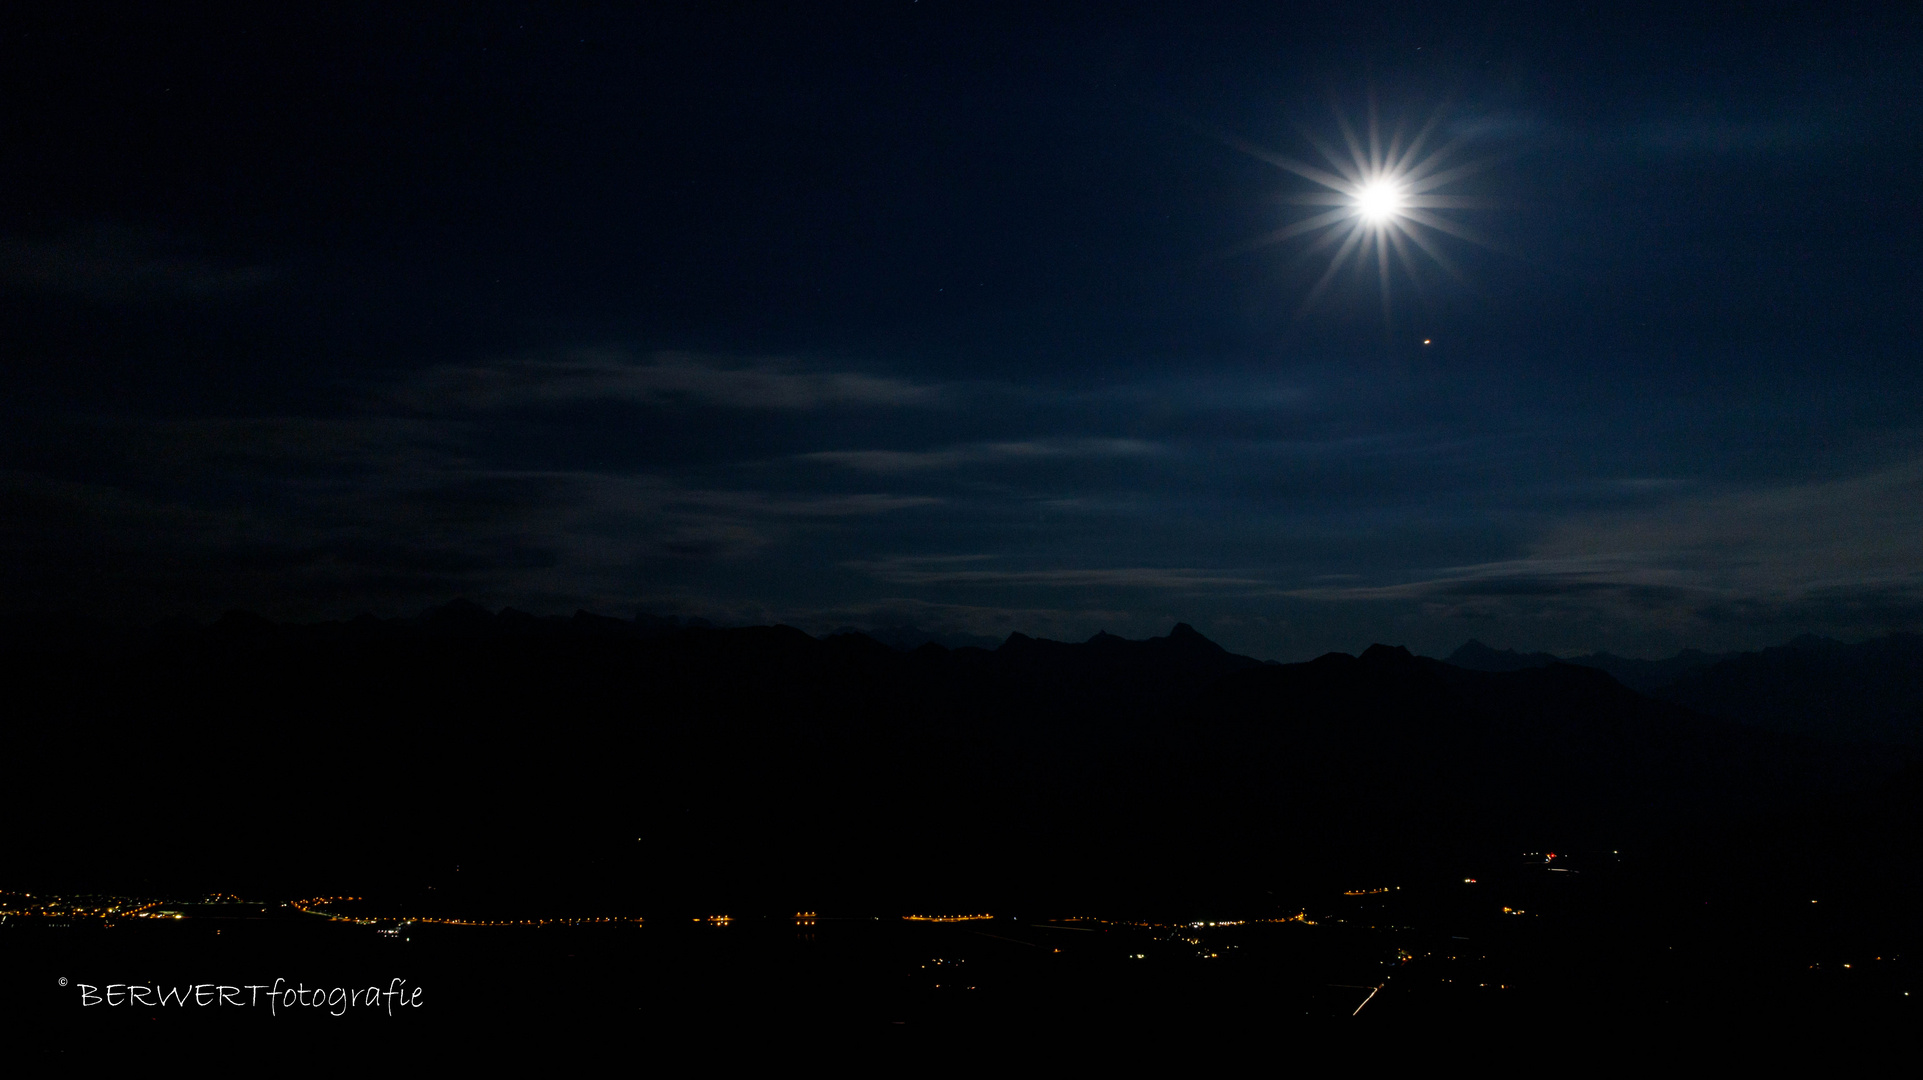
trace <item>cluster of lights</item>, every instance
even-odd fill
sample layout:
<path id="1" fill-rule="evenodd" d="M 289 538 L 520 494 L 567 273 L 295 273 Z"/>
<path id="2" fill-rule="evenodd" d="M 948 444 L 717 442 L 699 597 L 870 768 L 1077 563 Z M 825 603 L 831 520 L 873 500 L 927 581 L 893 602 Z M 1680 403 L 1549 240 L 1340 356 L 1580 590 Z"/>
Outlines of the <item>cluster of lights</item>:
<path id="1" fill-rule="evenodd" d="M 1209 927 L 1221 928 L 1254 924 L 1275 924 L 1298 923 L 1306 925 L 1316 925 L 1316 920 L 1310 919 L 1304 911 L 1291 916 L 1237 920 L 1220 920 L 1216 921 L 1198 920 L 1175 923 L 1165 923 L 1137 920 L 1110 920 L 1089 916 L 1081 916 L 1051 920 L 1056 923 L 1077 922 L 1090 922 L 1102 925 L 1154 930 L 1176 930 Z"/>
<path id="2" fill-rule="evenodd" d="M 306 914 L 362 925 L 382 923 L 493 927 L 609 924 L 620 923 L 644 924 L 643 917 L 566 917 L 486 920 L 428 916 L 367 916 L 331 910 L 339 905 L 364 902 L 364 898 L 355 896 L 324 896 L 292 900 L 286 905 Z M 9 904 L 0 915 L 120 916 L 178 919 L 187 917 L 174 910 L 155 911 L 167 901 L 150 899 L 77 897 L 72 899 L 53 897 L 30 904 Z M 1124 926 L 1152 929 L 1224 928 L 1255 923 L 1317 925 L 1304 911 L 1291 916 L 1241 920 L 1198 920 L 1171 924 L 1132 920 L 1110 920 L 1092 916 L 1071 916 L 1050 921 L 1061 923 L 1091 923 L 1104 926 Z M 994 919 L 990 913 L 912 914 L 901 916 L 905 922 L 954 923 Z M 731 925 L 735 920 L 728 914 L 697 916 L 692 921 L 717 926 Z M 205 902 L 246 903 L 238 895 L 212 893 Z M 1345 891 L 1344 896 L 1376 895 L 1393 891 L 1397 887 Z M 793 915 L 798 924 L 813 925 L 820 915 L 804 910 Z M 83 906 L 80 900 L 108 900 L 105 905 Z M 31 893 L 3 894 L 33 900 Z M 1507 914 L 1525 914 L 1519 909 L 1503 908 Z"/>
<path id="3" fill-rule="evenodd" d="M 352 916 L 326 910 L 320 906 L 360 901 L 362 897 L 320 897 L 293 901 L 288 905 L 304 913 L 322 916 L 332 921 L 343 921 L 363 925 L 374 925 L 381 922 L 397 922 L 403 925 L 419 924 L 484 927 L 574 926 L 579 925 L 624 923 L 643 924 L 642 917 L 574 917 L 485 920 L 424 916 L 382 917 Z"/>
<path id="4" fill-rule="evenodd" d="M 914 914 L 902 916 L 904 920 L 911 921 L 945 923 L 984 920 L 993 919 L 993 914 L 981 914 L 937 915 L 926 915 Z"/>
<path id="5" fill-rule="evenodd" d="M 568 926 L 597 924 L 630 923 L 638 925 L 645 921 L 640 917 L 569 917 L 511 920 L 471 920 L 452 918 L 426 917 L 410 917 L 398 920 L 404 924 L 413 923 L 464 926 L 542 926 L 557 925 Z M 388 920 L 354 919 L 358 923 L 367 924 Z"/>
<path id="6" fill-rule="evenodd" d="M 39 899 L 28 893 L 6 893 L 5 896 L 24 898 L 28 903 L 12 902 L 0 908 L 0 916 L 80 917 L 101 918 L 112 916 L 142 916 L 165 901 L 113 896 L 84 895 L 71 897 L 57 896 Z"/>
<path id="7" fill-rule="evenodd" d="M 317 897 L 291 901 L 289 905 L 304 911 L 309 907 L 325 903 L 343 903 L 360 901 L 364 898 L 351 896 L 336 896 L 332 897 Z"/>

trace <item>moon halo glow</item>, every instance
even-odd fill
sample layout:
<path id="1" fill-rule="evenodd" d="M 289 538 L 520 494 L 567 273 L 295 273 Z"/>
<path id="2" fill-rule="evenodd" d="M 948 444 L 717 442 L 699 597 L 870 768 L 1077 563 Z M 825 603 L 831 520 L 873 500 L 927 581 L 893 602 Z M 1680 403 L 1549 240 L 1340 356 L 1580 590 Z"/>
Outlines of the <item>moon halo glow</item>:
<path id="1" fill-rule="evenodd" d="M 1372 105 L 1364 139 L 1338 110 L 1336 121 L 1343 140 L 1340 149 L 1311 132 L 1303 132 L 1326 165 L 1306 163 L 1232 136 L 1222 136 L 1231 146 L 1317 185 L 1317 189 L 1287 197 L 1291 204 L 1328 208 L 1291 222 L 1237 249 L 1244 251 L 1301 237 L 1308 238 L 1304 258 L 1334 248 L 1324 272 L 1300 305 L 1298 318 L 1315 305 L 1347 265 L 1366 275 L 1372 263 L 1380 289 L 1385 325 L 1389 316 L 1392 267 L 1398 267 L 1420 293 L 1421 284 L 1416 272 L 1420 254 L 1456 278 L 1463 276 L 1437 242 L 1437 233 L 1483 244 L 1473 231 L 1436 211 L 1477 207 L 1480 201 L 1444 192 L 1446 186 L 1485 167 L 1484 161 L 1456 162 L 1462 138 L 1434 146 L 1440 112 L 1407 139 L 1399 126 L 1384 138 Z"/>

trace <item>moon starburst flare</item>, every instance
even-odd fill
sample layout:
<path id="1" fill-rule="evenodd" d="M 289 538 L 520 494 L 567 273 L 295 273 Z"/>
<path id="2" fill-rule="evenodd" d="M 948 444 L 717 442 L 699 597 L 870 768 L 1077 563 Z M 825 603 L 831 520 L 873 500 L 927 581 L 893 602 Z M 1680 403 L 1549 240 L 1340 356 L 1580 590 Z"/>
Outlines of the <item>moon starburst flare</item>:
<path id="1" fill-rule="evenodd" d="M 1463 276 L 1433 235 L 1439 233 L 1480 244 L 1484 242 L 1474 231 L 1438 212 L 1481 206 L 1480 201 L 1443 191 L 1449 185 L 1486 167 L 1486 161 L 1455 162 L 1463 141 L 1460 137 L 1435 146 L 1441 114 L 1437 113 L 1409 138 L 1399 124 L 1385 139 L 1372 104 L 1368 114 L 1365 139 L 1338 109 L 1335 119 L 1343 141 L 1340 149 L 1307 130 L 1303 135 L 1327 165 L 1310 164 L 1233 136 L 1222 136 L 1233 147 L 1317 185 L 1320 189 L 1288 197 L 1294 205 L 1329 207 L 1282 226 L 1236 250 L 1245 251 L 1302 237 L 1310 238 L 1304 257 L 1334 248 L 1327 267 L 1299 306 L 1298 318 L 1314 306 L 1348 265 L 1363 273 L 1373 264 L 1381 295 L 1385 324 L 1389 318 L 1392 268 L 1397 266 L 1420 292 L 1416 255 L 1420 254 L 1456 278 Z"/>

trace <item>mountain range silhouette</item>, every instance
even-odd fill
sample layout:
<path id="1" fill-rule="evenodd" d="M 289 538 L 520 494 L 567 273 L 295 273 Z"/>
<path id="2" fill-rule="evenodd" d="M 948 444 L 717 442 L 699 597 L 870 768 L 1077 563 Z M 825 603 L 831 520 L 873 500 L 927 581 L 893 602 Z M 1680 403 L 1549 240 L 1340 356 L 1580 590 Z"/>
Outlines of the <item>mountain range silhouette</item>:
<path id="1" fill-rule="evenodd" d="M 1483 672 L 1513 672 L 1562 664 L 1601 669 L 1630 688 L 1713 717 L 1834 740 L 1923 747 L 1923 635 L 1898 633 L 1852 645 L 1806 633 L 1781 646 L 1754 652 L 1712 654 L 1691 649 L 1662 660 L 1640 660 L 1599 653 L 1563 659 L 1550 654 L 1497 650 L 1471 639 L 1445 659 L 1450 665 Z"/>
<path id="2" fill-rule="evenodd" d="M 1914 809 L 1903 753 L 1728 719 L 1634 692 L 1602 670 L 1566 662 L 1481 672 L 1384 646 L 1282 666 L 1231 654 L 1184 623 L 1143 642 L 1102 634 L 1076 644 L 1012 634 L 996 648 L 891 647 L 857 632 L 817 639 L 789 626 L 716 628 L 589 615 L 548 618 L 457 601 L 414 618 L 291 625 L 235 612 L 209 626 L 113 635 L 13 633 L 6 653 L 15 745 L 8 776 L 20 823 L 14 866 L 29 876 L 223 882 L 282 889 L 351 880 L 428 881 L 462 870 L 524 888 L 618 897 L 645 906 L 987 903 L 1008 900 L 1160 904 L 1198 897 L 1258 896 L 1292 884 L 1473 862 L 1553 845 L 1644 849 L 1747 828 L 1784 808 L 1885 798 Z M 1811 670 L 1860 672 L 1868 654 L 1850 653 Z"/>

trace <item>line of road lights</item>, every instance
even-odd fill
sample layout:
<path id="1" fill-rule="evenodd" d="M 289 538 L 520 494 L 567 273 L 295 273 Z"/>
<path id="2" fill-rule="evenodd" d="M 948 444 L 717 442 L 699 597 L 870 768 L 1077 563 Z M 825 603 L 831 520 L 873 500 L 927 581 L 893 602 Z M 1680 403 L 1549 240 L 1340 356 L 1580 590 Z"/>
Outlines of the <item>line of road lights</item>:
<path id="1" fill-rule="evenodd" d="M 292 901 L 288 905 L 303 913 L 365 925 L 386 921 L 425 924 L 488 927 L 633 923 L 639 925 L 646 921 L 643 917 L 592 917 L 485 920 L 425 916 L 386 918 L 347 915 L 323 909 L 322 905 L 362 902 L 363 898 L 350 896 L 308 898 Z M 911 914 L 902 916 L 903 922 L 956 923 L 994 919 L 990 913 L 964 914 Z M 1399 890 L 1398 886 L 1347 890 L 1342 895 L 1349 897 L 1380 895 Z M 696 916 L 692 921 L 717 926 L 731 925 L 735 921 L 731 915 Z M 142 915 L 165 901 L 155 900 L 136 908 L 121 911 L 85 912 L 103 914 Z M 1282 918 L 1252 920 L 1262 922 L 1315 924 L 1305 912 Z M 1192 927 L 1225 927 L 1245 924 L 1244 920 L 1230 921 L 1195 921 L 1177 925 Z M 818 912 L 795 912 L 794 922 L 813 926 L 819 918 Z M 1077 916 L 1057 921 L 1112 923 L 1108 920 L 1085 916 Z M 1130 921 L 1113 925 L 1158 926 L 1163 924 Z M 1504 907 L 1506 914 L 1524 914 L 1522 910 Z M 216 894 L 217 901 L 239 900 Z M 1465 883 L 1475 883 L 1475 878 L 1464 878 Z M 170 913 L 168 917 L 183 918 L 180 914 Z M 1548 855 L 1544 861 L 1554 860 L 1555 855 Z"/>
<path id="2" fill-rule="evenodd" d="M 410 924 L 422 924 L 495 927 L 632 923 L 638 925 L 645 921 L 640 917 L 578 917 L 511 920 L 474 920 L 439 917 L 410 917 L 384 918 L 351 916 L 324 910 L 318 905 L 357 902 L 361 897 L 320 897 L 293 901 L 288 905 L 303 913 L 319 915 L 334 921 L 345 921 L 363 925 L 371 925 L 379 922 L 394 921 Z"/>

